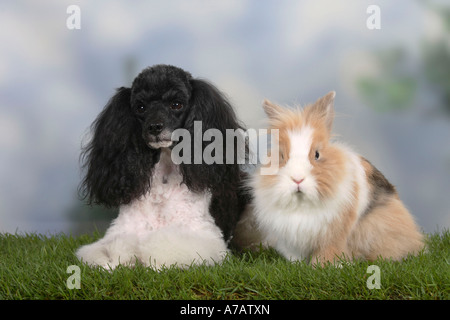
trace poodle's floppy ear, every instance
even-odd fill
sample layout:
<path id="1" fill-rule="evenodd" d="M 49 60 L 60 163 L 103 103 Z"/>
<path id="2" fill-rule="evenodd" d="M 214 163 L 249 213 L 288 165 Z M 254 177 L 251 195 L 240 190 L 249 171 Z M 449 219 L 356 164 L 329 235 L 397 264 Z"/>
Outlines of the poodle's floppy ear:
<path id="1" fill-rule="evenodd" d="M 93 136 L 88 145 L 84 147 L 81 156 L 83 167 L 88 169 L 80 187 L 80 195 L 91 203 L 102 204 L 108 207 L 115 207 L 121 204 L 125 204 L 144 193 L 150 184 L 148 174 L 154 162 L 152 161 L 155 154 L 145 144 L 141 135 L 140 125 L 131 112 L 130 101 L 131 89 L 123 87 L 118 89 L 116 93 L 110 100 L 91 126 Z"/>
<path id="2" fill-rule="evenodd" d="M 235 113 L 231 105 L 220 91 L 215 86 L 204 80 L 198 79 L 194 79 L 190 81 L 192 88 L 191 98 L 189 102 L 190 110 L 185 122 L 184 126 L 194 137 L 194 121 L 201 121 L 202 127 L 202 134 L 209 129 L 216 129 L 221 132 L 223 139 L 223 164 L 205 164 L 202 160 L 202 164 L 181 165 L 184 181 L 189 188 L 198 191 L 202 191 L 208 188 L 214 187 L 224 179 L 233 179 L 233 175 L 239 172 L 230 173 L 239 167 L 234 161 L 234 165 L 226 165 L 226 154 L 225 145 L 226 129 L 244 129 L 238 121 Z M 203 142 L 202 152 L 203 151 L 210 142 Z M 191 139 L 192 146 L 191 150 L 195 150 L 193 145 L 194 139 Z M 235 142 L 235 148 L 239 144 Z"/>
<path id="3" fill-rule="evenodd" d="M 248 143 L 246 143 L 244 135 L 239 135 L 241 128 L 244 133 L 244 127 L 240 124 L 232 107 L 225 97 L 216 87 L 204 80 L 194 79 L 190 81 L 192 87 L 191 98 L 189 102 L 190 110 L 184 126 L 191 134 L 191 138 L 194 134 L 194 121 L 202 121 L 202 134 L 209 129 L 217 129 L 222 133 L 223 142 L 222 164 L 218 163 L 206 164 L 202 158 L 202 164 L 181 164 L 180 169 L 183 175 L 183 182 L 192 190 L 199 192 L 209 190 L 213 196 L 210 205 L 210 210 L 215 222 L 222 231 L 225 239 L 229 239 L 236 224 L 238 216 L 236 213 L 242 211 L 237 197 L 241 187 L 239 182 L 242 178 L 240 167 L 236 160 L 248 156 Z M 230 150 L 227 150 L 226 135 L 226 129 L 232 129 L 239 134 L 234 138 L 233 163 L 226 163 Z M 238 153 L 237 147 L 240 143 L 245 148 L 244 155 Z M 203 142 L 202 153 L 211 142 Z M 195 150 L 193 143 L 190 150 Z M 192 144 L 194 139 L 190 139 Z"/>

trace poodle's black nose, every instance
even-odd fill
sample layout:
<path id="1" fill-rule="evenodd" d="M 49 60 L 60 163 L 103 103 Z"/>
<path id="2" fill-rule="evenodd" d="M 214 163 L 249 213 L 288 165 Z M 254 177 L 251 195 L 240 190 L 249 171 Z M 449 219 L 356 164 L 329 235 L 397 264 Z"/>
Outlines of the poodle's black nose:
<path id="1" fill-rule="evenodd" d="M 154 124 L 150 124 L 149 127 L 149 132 L 154 135 L 155 135 L 159 134 L 162 130 L 164 126 L 163 123 L 158 123 Z"/>

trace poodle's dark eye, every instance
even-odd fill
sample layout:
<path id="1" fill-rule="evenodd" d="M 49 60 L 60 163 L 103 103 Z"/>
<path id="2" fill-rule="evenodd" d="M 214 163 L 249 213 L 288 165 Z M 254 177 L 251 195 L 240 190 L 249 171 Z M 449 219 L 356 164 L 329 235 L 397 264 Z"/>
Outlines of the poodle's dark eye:
<path id="1" fill-rule="evenodd" d="M 319 160 L 320 155 L 318 151 L 316 149 L 315 154 L 315 160 Z"/>
<path id="2" fill-rule="evenodd" d="M 173 110 L 181 110 L 179 109 L 183 108 L 183 104 L 178 102 L 173 102 L 170 107 Z"/>
<path id="3" fill-rule="evenodd" d="M 139 114 L 143 114 L 146 110 L 146 106 L 141 104 L 142 105 L 138 105 L 135 110 L 137 110 L 135 111 Z"/>

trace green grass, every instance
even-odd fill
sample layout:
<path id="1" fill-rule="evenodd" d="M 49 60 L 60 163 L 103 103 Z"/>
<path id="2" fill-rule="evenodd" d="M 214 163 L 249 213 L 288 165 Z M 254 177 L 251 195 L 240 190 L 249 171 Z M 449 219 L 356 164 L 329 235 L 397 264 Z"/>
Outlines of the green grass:
<path id="1" fill-rule="evenodd" d="M 101 235 L 74 237 L 65 235 L 47 236 L 32 234 L 22 235 L 0 234 L 0 299 L 281 299 L 285 300 L 304 299 L 450 299 L 450 231 L 428 235 L 428 251 L 416 257 L 411 257 L 402 262 L 394 262 L 381 259 L 373 262 L 358 262 L 339 268 L 330 265 L 323 268 L 314 268 L 304 263 L 289 263 L 273 250 L 262 249 L 257 252 L 248 252 L 230 255 L 221 265 L 211 266 L 196 266 L 183 270 L 172 267 L 156 272 L 139 265 L 134 268 L 120 267 L 110 272 L 80 264 L 74 255 L 74 251 L 81 245 L 95 241 Z M 381 289 L 368 289 L 366 285 L 367 278 L 373 274 L 367 272 L 367 266 L 376 264 L 380 269 Z M 80 289 L 70 289 L 65 285 L 70 274 L 65 272 L 69 265 L 76 265 L 80 267 Z"/>

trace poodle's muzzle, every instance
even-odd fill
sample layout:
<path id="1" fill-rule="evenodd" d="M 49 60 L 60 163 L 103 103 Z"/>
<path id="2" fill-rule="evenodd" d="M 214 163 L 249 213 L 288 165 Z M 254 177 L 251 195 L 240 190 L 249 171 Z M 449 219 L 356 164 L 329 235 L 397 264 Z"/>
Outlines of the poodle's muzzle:
<path id="1" fill-rule="evenodd" d="M 184 110 L 174 110 L 169 106 L 168 106 L 163 103 L 152 103 L 150 107 L 146 110 L 142 124 L 142 135 L 144 139 L 151 148 L 155 149 L 171 147 L 173 145 L 172 136 L 172 132 L 182 125 L 182 114 Z"/>

